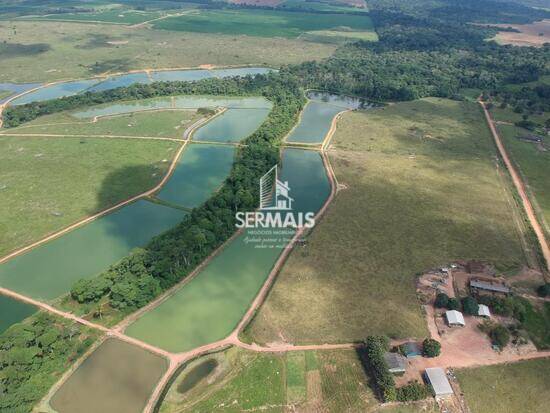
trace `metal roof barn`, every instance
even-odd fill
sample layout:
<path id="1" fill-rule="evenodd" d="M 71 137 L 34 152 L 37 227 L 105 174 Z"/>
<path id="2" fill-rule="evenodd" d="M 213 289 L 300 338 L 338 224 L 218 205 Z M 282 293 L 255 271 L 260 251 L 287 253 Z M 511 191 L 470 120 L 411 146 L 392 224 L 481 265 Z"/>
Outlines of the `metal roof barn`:
<path id="1" fill-rule="evenodd" d="M 487 317 L 487 318 L 491 316 L 491 314 L 488 306 L 483 304 L 479 304 L 478 309 L 478 316 L 483 317 Z"/>
<path id="2" fill-rule="evenodd" d="M 454 310 L 450 310 L 445 313 L 448 325 L 451 326 L 456 325 L 465 326 L 465 323 L 463 315 L 461 312 Z"/>
<path id="3" fill-rule="evenodd" d="M 454 394 L 452 388 L 448 380 L 444 370 L 441 368 L 437 367 L 435 368 L 427 368 L 425 372 L 426 377 L 429 383 L 432 387 L 434 391 L 436 397 L 441 397 L 450 395 Z"/>

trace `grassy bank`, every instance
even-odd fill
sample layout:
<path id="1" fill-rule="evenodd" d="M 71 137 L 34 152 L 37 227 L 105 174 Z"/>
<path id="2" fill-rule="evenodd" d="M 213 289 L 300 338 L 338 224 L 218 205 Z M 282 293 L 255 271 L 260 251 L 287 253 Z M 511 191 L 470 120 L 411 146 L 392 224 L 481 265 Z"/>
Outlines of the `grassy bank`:
<path id="1" fill-rule="evenodd" d="M 370 111 L 345 114 L 338 126 L 330 155 L 339 183 L 343 186 L 325 216 L 308 238 L 305 245 L 294 250 L 266 301 L 244 334 L 248 339 L 263 343 L 283 340 L 295 343 L 319 343 L 363 340 L 368 334 L 385 334 L 395 337 L 425 337 L 427 332 L 423 315 L 415 295 L 415 274 L 432 267 L 445 264 L 456 259 L 482 259 L 494 263 L 499 270 L 512 272 L 524 263 L 524 256 L 508 197 L 494 164 L 495 149 L 478 104 L 437 99 L 424 99 Z"/>

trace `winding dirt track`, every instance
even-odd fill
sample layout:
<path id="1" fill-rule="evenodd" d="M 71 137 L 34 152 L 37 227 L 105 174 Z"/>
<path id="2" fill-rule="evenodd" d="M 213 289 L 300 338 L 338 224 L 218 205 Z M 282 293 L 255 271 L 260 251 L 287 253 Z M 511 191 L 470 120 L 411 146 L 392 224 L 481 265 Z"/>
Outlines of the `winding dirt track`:
<path id="1" fill-rule="evenodd" d="M 550 248 L 542 227 L 539 222 L 526 190 L 525 184 L 510 159 L 490 114 L 486 107 L 485 102 L 480 100 L 479 102 L 482 107 L 488 124 L 500 154 L 512 178 L 515 187 L 521 199 L 524 208 L 530 223 L 537 237 L 543 255 L 546 262 L 546 271 L 550 271 Z"/>

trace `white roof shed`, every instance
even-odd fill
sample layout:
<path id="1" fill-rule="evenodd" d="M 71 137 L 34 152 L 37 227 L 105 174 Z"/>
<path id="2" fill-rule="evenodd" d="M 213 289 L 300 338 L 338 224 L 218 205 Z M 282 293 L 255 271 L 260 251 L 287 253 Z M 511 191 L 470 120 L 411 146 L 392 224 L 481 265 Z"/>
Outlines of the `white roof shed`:
<path id="1" fill-rule="evenodd" d="M 450 311 L 446 311 L 445 316 L 446 316 L 447 322 L 450 326 L 456 325 L 465 326 L 465 323 L 463 315 L 461 312 L 454 310 L 448 310 Z"/>
<path id="2" fill-rule="evenodd" d="M 442 397 L 454 394 L 452 388 L 448 380 L 444 370 L 441 368 L 437 367 L 435 368 L 427 368 L 425 372 L 426 377 L 433 389 L 436 397 Z"/>
<path id="3" fill-rule="evenodd" d="M 478 316 L 483 317 L 487 317 L 487 318 L 491 316 L 491 314 L 488 306 L 483 304 L 479 304 L 478 315 Z"/>

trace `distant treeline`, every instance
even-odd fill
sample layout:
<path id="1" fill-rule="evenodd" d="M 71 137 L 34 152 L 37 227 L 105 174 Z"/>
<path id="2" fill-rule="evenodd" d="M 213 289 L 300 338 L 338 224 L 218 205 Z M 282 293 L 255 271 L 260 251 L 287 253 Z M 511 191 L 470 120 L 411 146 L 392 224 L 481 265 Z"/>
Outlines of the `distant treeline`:
<path id="1" fill-rule="evenodd" d="M 100 299 L 106 300 L 112 308 L 128 313 L 148 303 L 162 292 L 182 279 L 235 232 L 235 211 L 253 211 L 257 206 L 257 184 L 261 176 L 279 160 L 278 144 L 295 123 L 305 102 L 303 91 L 297 79 L 289 74 L 274 74 L 252 77 L 225 79 L 208 79 L 195 82 L 161 82 L 144 85 L 139 84 L 97 93 L 89 93 L 42 102 L 38 102 L 7 108 L 4 118 L 7 126 L 15 126 L 40 116 L 75 108 L 120 100 L 154 98 L 159 96 L 200 94 L 241 96 L 246 95 L 261 95 L 273 102 L 273 108 L 265 122 L 251 135 L 242 142 L 247 145 L 238 150 L 234 164 L 229 176 L 220 190 L 202 205 L 196 208 L 176 227 L 154 238 L 145 248 L 137 250 L 93 279 L 78 281 L 71 290 L 72 298 L 92 311 Z"/>

